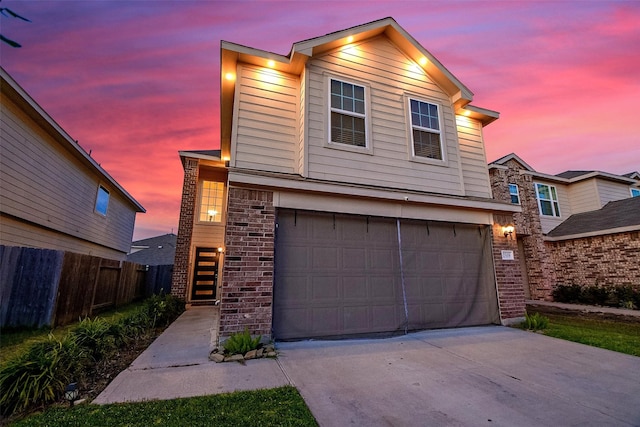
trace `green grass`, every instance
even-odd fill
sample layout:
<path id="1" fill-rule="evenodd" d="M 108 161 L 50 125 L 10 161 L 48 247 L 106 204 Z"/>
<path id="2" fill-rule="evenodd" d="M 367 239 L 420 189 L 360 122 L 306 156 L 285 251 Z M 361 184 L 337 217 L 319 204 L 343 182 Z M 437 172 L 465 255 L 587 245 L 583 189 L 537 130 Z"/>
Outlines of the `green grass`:
<path id="1" fill-rule="evenodd" d="M 636 323 L 608 320 L 603 320 L 570 316 L 565 316 L 545 313 L 544 315 L 549 318 L 549 326 L 541 332 L 545 335 L 602 348 L 640 357 L 640 323 Z"/>
<path id="2" fill-rule="evenodd" d="M 77 326 L 78 322 L 52 329 L 47 327 L 36 329 L 2 329 L 0 332 L 0 364 L 14 358 L 27 351 L 31 345 L 37 342 L 46 341 L 49 334 L 53 334 L 56 338 L 61 339 L 70 331 Z M 98 317 L 108 320 L 117 320 L 127 315 L 136 311 L 144 302 L 138 302 L 100 313 L 93 318 Z"/>
<path id="3" fill-rule="evenodd" d="M 200 397 L 148 402 L 104 405 L 80 405 L 72 408 L 62 407 L 51 408 L 45 412 L 14 423 L 13 426 L 120 426 L 145 426 L 179 427 L 212 426 L 220 427 L 227 426 L 317 426 L 317 423 L 297 390 L 292 385 L 273 389 L 238 392 Z"/>

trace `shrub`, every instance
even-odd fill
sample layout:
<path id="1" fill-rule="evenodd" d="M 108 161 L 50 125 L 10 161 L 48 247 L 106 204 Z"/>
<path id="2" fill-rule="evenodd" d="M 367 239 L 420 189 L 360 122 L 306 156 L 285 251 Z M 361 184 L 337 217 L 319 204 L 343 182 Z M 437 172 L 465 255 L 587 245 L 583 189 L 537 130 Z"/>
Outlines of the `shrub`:
<path id="1" fill-rule="evenodd" d="M 152 328 L 166 326 L 178 317 L 184 310 L 184 302 L 170 295 L 159 294 L 161 295 L 154 295 L 145 301 L 144 307 Z"/>
<path id="2" fill-rule="evenodd" d="M 85 318 L 73 329 L 72 333 L 75 337 L 77 344 L 85 349 L 88 354 L 94 361 L 98 361 L 111 352 L 116 349 L 116 338 L 114 334 L 115 329 L 105 320 L 101 318 L 89 319 L 91 318 Z"/>
<path id="3" fill-rule="evenodd" d="M 589 286 L 582 289 L 581 302 L 588 304 L 597 305 L 606 305 L 607 301 L 609 298 L 609 290 L 603 287 L 593 285 L 595 286 Z"/>
<path id="4" fill-rule="evenodd" d="M 22 356 L 7 362 L 0 372 L 0 406 L 3 414 L 12 414 L 36 404 L 43 405 L 57 400 L 66 386 L 80 375 L 85 364 L 87 356 L 82 347 L 78 345 L 72 333 L 60 340 L 50 334 L 47 341 L 36 343 Z"/>
<path id="5" fill-rule="evenodd" d="M 252 338 L 247 328 L 245 328 L 244 332 L 231 335 L 224 344 L 225 353 L 233 355 L 234 354 L 244 354 L 252 350 L 257 349 L 260 344 L 261 336 L 257 336 L 256 338 Z"/>
<path id="6" fill-rule="evenodd" d="M 554 301 L 558 302 L 569 303 L 575 303 L 580 302 L 581 297 L 582 289 L 579 285 L 559 285 L 554 289 L 553 294 Z"/>
<path id="7" fill-rule="evenodd" d="M 533 330 L 533 331 L 545 329 L 547 328 L 549 320 L 548 318 L 536 312 L 531 315 L 527 313 L 525 317 L 525 321 L 522 323 L 522 327 L 528 330 Z"/>

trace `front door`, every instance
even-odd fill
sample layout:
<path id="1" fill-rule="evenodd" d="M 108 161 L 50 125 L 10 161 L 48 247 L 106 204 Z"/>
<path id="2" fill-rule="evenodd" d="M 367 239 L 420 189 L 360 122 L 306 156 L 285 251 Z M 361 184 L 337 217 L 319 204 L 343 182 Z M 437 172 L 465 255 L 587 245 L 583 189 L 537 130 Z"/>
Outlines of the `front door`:
<path id="1" fill-rule="evenodd" d="M 217 248 L 205 248 L 199 247 L 195 249 L 194 272 L 191 296 L 191 300 L 214 300 L 216 297 L 216 290 L 218 273 L 219 253 Z"/>

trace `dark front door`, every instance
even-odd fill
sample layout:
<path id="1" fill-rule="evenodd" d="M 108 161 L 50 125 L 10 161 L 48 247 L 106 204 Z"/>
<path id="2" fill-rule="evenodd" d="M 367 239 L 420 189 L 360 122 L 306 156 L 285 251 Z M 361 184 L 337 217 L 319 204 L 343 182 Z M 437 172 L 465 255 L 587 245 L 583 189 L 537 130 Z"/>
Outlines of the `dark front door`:
<path id="1" fill-rule="evenodd" d="M 193 280 L 191 298 L 193 300 L 214 300 L 216 297 L 216 291 L 218 271 L 219 255 L 217 248 L 205 248 L 199 247 L 195 249 L 195 256 Z"/>

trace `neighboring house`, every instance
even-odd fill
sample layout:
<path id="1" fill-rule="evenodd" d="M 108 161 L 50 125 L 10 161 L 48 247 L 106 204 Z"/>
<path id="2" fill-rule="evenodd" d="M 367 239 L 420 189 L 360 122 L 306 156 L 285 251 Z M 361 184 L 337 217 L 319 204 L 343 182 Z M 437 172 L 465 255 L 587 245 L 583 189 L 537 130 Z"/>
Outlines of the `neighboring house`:
<path id="1" fill-rule="evenodd" d="M 507 231 L 520 207 L 492 198 L 482 128 L 498 118 L 498 113 L 471 105 L 473 94 L 434 57 L 392 19 L 388 18 L 294 44 L 289 55 L 284 56 L 223 41 L 221 47 L 221 150 L 179 152 L 185 173 L 172 293 L 192 303 L 220 303 L 220 340 L 243 329 L 277 339 L 290 339 L 400 333 L 411 330 L 511 322 L 524 317 L 524 295 L 515 238 Z M 217 277 L 209 272 L 214 265 Z"/>
<path id="2" fill-rule="evenodd" d="M 127 255 L 127 261 L 134 262 L 138 264 L 151 266 L 158 265 L 170 265 L 174 264 L 176 242 L 177 236 L 172 233 L 163 235 L 157 236 L 132 242 L 130 251 Z"/>
<path id="3" fill-rule="evenodd" d="M 537 172 L 516 154 L 509 154 L 489 164 L 494 197 L 521 206 L 522 212 L 514 214 L 525 282 L 525 294 L 532 299 L 551 299 L 552 290 L 558 284 L 599 285 L 627 285 L 640 286 L 640 269 L 636 260 L 640 249 L 640 177 L 637 172 L 620 175 L 596 171 L 569 171 L 554 175 Z"/>
<path id="4" fill-rule="evenodd" d="M 0 245 L 53 249 L 97 256 L 111 259 L 124 260 L 131 243 L 136 213 L 145 212 L 144 208 L 68 135 L 4 69 L 0 68 L 2 103 L 0 111 L 1 128 L 0 177 Z"/>

